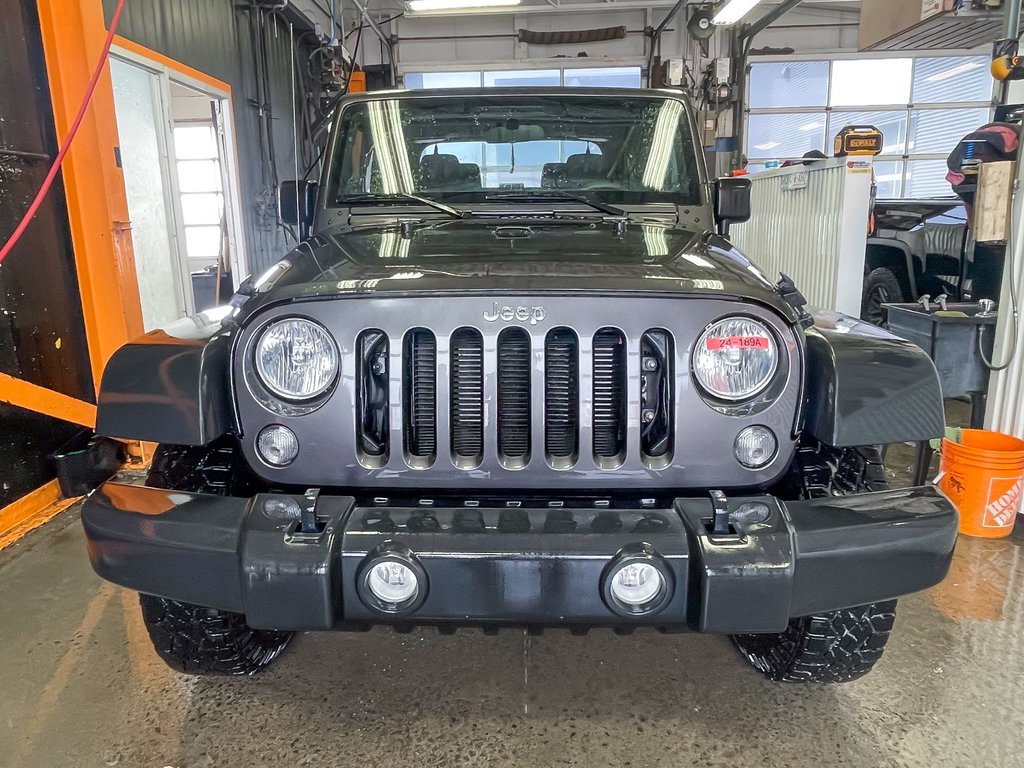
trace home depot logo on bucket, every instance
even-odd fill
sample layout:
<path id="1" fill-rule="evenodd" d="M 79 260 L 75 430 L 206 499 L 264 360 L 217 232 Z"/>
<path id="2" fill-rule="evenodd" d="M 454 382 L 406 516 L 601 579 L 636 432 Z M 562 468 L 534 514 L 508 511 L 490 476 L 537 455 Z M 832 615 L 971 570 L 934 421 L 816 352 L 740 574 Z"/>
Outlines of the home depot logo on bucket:
<path id="1" fill-rule="evenodd" d="M 1013 524 L 1020 509 L 1021 495 L 1024 478 L 1015 477 L 1011 478 L 992 478 L 989 485 L 989 501 L 985 506 L 982 526 L 988 528 L 1004 528 Z"/>

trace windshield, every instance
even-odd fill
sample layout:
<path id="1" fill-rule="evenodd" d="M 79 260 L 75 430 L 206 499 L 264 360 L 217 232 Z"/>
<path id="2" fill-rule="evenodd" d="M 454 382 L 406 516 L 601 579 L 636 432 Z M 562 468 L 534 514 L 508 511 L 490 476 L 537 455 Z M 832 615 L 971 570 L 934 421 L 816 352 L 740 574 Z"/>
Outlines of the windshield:
<path id="1" fill-rule="evenodd" d="M 342 113 L 338 145 L 331 175 L 331 199 L 336 206 L 356 202 L 409 202 L 408 194 L 449 202 L 478 202 L 518 194 L 583 197 L 608 204 L 639 204 L 661 202 L 692 206 L 700 202 L 698 159 L 683 102 L 655 95 L 640 97 L 593 95 L 523 95 L 469 95 L 398 97 L 351 104 Z"/>

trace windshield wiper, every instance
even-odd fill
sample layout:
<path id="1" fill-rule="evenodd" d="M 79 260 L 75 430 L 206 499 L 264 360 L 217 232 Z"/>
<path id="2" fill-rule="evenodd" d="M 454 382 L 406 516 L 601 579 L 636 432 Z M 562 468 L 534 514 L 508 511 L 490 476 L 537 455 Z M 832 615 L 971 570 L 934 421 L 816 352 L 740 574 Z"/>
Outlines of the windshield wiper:
<path id="1" fill-rule="evenodd" d="M 539 191 L 535 192 L 518 192 L 489 195 L 483 198 L 488 201 L 539 202 L 551 200 L 558 200 L 582 203 L 610 216 L 622 218 L 628 217 L 627 212 L 617 207 L 591 200 L 581 195 L 575 195 L 570 193 Z"/>
<path id="2" fill-rule="evenodd" d="M 407 193 L 377 194 L 370 193 L 362 195 L 347 196 L 339 202 L 346 203 L 360 203 L 394 201 L 398 200 L 417 203 L 426 206 L 455 218 L 463 219 L 472 216 L 469 212 L 420 195 Z"/>

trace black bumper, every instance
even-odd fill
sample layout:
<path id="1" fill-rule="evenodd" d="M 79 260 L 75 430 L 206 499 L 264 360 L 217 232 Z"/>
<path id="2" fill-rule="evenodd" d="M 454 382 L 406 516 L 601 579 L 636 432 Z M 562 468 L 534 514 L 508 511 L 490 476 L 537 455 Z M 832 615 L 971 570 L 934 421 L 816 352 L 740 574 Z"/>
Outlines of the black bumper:
<path id="1" fill-rule="evenodd" d="M 947 574 L 956 538 L 957 514 L 951 503 L 932 487 L 786 503 L 769 496 L 729 499 L 735 531 L 722 537 L 710 534 L 711 499 L 681 498 L 659 506 L 616 506 L 571 500 L 504 506 L 392 506 L 381 500 L 362 506 L 352 497 L 259 495 L 251 499 L 198 495 L 108 482 L 87 500 L 82 514 L 93 568 L 105 579 L 141 592 L 244 614 L 256 628 L 320 630 L 374 623 L 597 626 L 639 624 L 716 633 L 754 633 L 783 631 L 790 618 L 889 599 L 933 586 Z M 357 576 L 368 559 L 393 548 L 409 550 L 428 582 L 423 602 L 404 616 L 379 613 L 360 599 Z M 602 580 L 615 558 L 642 549 L 655 557 L 672 590 L 657 612 L 643 616 L 621 615 L 605 599 Z M 298 518 L 303 506 L 314 504 L 322 532 L 302 534 Z M 753 523 L 740 507 L 759 503 L 763 520 Z"/>

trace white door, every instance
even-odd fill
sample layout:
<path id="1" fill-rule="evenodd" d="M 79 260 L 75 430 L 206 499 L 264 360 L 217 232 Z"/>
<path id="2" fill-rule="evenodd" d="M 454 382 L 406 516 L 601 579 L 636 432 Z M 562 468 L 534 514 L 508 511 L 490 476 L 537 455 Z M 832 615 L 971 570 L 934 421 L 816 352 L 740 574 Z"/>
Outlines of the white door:
<path id="1" fill-rule="evenodd" d="M 162 101 L 160 76 L 140 66 L 112 56 L 111 69 L 122 164 L 144 326 L 147 331 L 161 327 L 186 315 L 189 309 L 183 281 L 174 216 L 174 197 L 171 179 L 165 112 Z"/>

